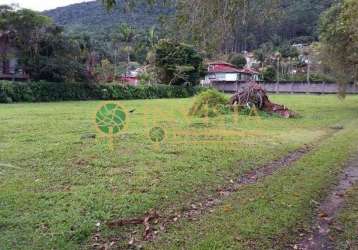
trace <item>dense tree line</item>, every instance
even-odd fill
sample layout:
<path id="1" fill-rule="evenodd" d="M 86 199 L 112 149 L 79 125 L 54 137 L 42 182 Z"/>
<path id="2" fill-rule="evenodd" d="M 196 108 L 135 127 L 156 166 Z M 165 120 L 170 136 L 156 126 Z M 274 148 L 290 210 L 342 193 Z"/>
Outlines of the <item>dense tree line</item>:
<path id="1" fill-rule="evenodd" d="M 147 4 L 141 4 L 131 8 L 130 6 L 125 4 L 125 0 L 119 0 L 117 6 L 109 11 L 107 11 L 101 3 L 97 1 L 81 3 L 58 8 L 53 10 L 43 12 L 43 14 L 52 18 L 57 25 L 65 27 L 65 33 L 81 33 L 85 32 L 95 39 L 101 40 L 110 39 L 113 33 L 117 30 L 119 25 L 127 24 L 139 31 L 147 30 L 153 26 L 157 26 L 159 28 L 161 25 L 160 17 L 173 14 L 174 10 L 173 8 L 160 5 L 156 6 L 151 6 Z M 141 0 L 136 3 L 142 3 L 147 0 Z"/>
<path id="2" fill-rule="evenodd" d="M 64 36 L 62 28 L 54 25 L 51 19 L 45 16 L 40 15 L 36 12 L 26 9 L 21 9 L 17 10 L 7 6 L 0 6 L 0 29 L 2 33 L 7 32 L 13 34 L 7 45 L 8 48 L 17 48 L 16 56 L 25 71 L 30 75 L 31 79 L 38 80 L 46 79 L 52 81 L 59 81 L 72 80 L 81 81 L 86 77 L 85 72 L 83 51 L 79 40 L 74 40 Z M 4 50 L 2 54 L 3 58 L 8 56 L 8 51 Z"/>
<path id="3" fill-rule="evenodd" d="M 329 71 L 342 86 L 350 82 L 358 82 L 358 2 L 355 0 L 345 0 L 339 2 L 326 11 L 322 17 L 321 21 L 320 30 L 321 37 L 320 38 L 321 43 L 320 46 L 321 55 L 323 64 L 327 67 Z M 341 92 L 344 93 L 344 87 Z"/>
<path id="4" fill-rule="evenodd" d="M 16 9 L 6 6 L 0 7 L 0 31 L 12 31 L 15 35 L 10 43 L 20 50 L 19 60 L 34 80 L 67 81 L 111 81 L 139 66 L 149 64 L 150 71 L 144 73 L 143 78 L 150 82 L 175 83 L 198 82 L 203 66 L 202 56 L 209 58 L 216 58 L 220 55 L 241 67 L 246 63 L 239 53 L 246 50 L 253 51 L 265 78 L 271 81 L 276 79 L 293 80 L 291 73 L 294 68 L 306 67 L 307 58 L 299 54 L 297 49 L 291 46 L 294 43 L 310 43 L 318 40 L 320 31 L 322 42 L 319 49 L 327 55 L 334 53 L 338 55 L 336 60 L 323 60 L 337 66 L 327 65 L 327 70 L 345 65 L 345 73 L 336 74 L 342 76 L 355 74 L 357 66 L 351 53 L 357 49 L 351 45 L 352 34 L 357 30 L 343 26 L 352 33 L 342 32 L 343 23 L 348 26 L 346 19 L 353 18 L 349 27 L 356 27 L 356 17 L 346 9 L 355 7 L 353 0 L 336 1 L 332 0 L 303 0 L 299 1 L 289 0 L 176 0 L 103 0 L 110 12 L 98 3 L 84 3 L 61 8 L 45 13 L 56 18 L 54 23 L 51 18 L 30 10 Z M 324 11 L 320 30 L 318 28 L 320 16 Z M 169 58 L 172 54 L 180 57 L 176 58 Z M 192 63 L 188 62 L 187 56 L 191 57 Z M 117 21 L 118 12 L 122 17 Z M 95 13 L 96 18 L 88 18 Z M 355 65 L 352 69 L 346 65 Z M 86 18 L 81 17 L 87 12 Z M 143 24 L 146 19 L 151 21 Z M 65 25 L 60 27 L 57 23 Z"/>
<path id="5" fill-rule="evenodd" d="M 220 52 L 229 53 L 255 49 L 267 42 L 272 42 L 276 45 L 286 42 L 309 42 L 317 40 L 319 35 L 317 30 L 320 14 L 332 5 L 334 0 L 225 0 L 180 0 L 176 1 L 154 0 L 148 0 L 149 3 L 164 4 L 171 4 L 176 11 L 174 15 L 167 16 L 167 21 L 172 27 L 172 36 L 194 44 L 199 48 L 205 48 L 207 51 L 215 53 Z M 102 0 L 108 7 L 112 7 L 117 3 L 118 7 L 126 3 L 138 4 L 143 5 L 142 1 L 128 0 L 124 1 L 108 0 Z"/>
<path id="6" fill-rule="evenodd" d="M 63 28 L 55 24 L 52 19 L 37 12 L 26 9 L 18 9 L 8 6 L 0 6 L 0 33 L 11 33 L 11 39 L 6 41 L 7 45 L 1 44 L 0 57 L 4 60 L 11 56 L 18 58 L 20 66 L 25 72 L 29 74 L 32 80 L 43 80 L 59 82 L 68 81 L 101 81 L 114 80 L 116 77 L 126 73 L 130 68 L 133 61 L 141 63 L 145 63 L 148 51 L 154 46 L 158 40 L 157 30 L 153 27 L 146 29 L 138 29 L 129 25 L 124 23 L 115 27 L 106 37 L 93 37 L 90 33 L 84 32 L 73 33 L 69 32 L 65 32 Z M 11 55 L 12 51 L 9 48 L 16 48 L 16 55 Z"/>

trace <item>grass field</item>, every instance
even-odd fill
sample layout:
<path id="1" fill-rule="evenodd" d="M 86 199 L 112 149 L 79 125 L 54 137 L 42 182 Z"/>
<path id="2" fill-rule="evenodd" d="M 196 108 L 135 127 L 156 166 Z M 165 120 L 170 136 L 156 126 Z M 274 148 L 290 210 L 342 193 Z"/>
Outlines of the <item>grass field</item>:
<path id="1" fill-rule="evenodd" d="M 0 105 L 0 249 L 73 249 L 86 248 L 98 222 L 141 215 L 153 208 L 160 210 L 190 202 L 215 191 L 217 187 L 235 177 L 307 144 L 314 143 L 332 133 L 331 126 L 342 125 L 344 129 L 327 139 L 315 150 L 296 163 L 294 169 L 285 169 L 262 182 L 246 188 L 229 198 L 224 205 L 195 223 L 183 222 L 174 227 L 158 241 L 147 248 L 226 249 L 231 248 L 271 247 L 275 237 L 289 243 L 294 236 L 286 233 L 308 227 L 312 210 L 311 200 L 319 200 L 330 185 L 336 181 L 337 174 L 348 156 L 354 151 L 358 137 L 358 96 L 349 96 L 344 102 L 334 96 L 278 95 L 271 97 L 274 101 L 285 104 L 300 113 L 302 117 L 288 120 L 274 117 L 256 117 L 227 115 L 214 118 L 192 118 L 186 116 L 193 99 L 130 101 L 119 102 L 125 109 L 135 111 L 127 114 L 126 129 L 114 137 L 112 151 L 109 139 L 98 134 L 94 121 L 95 113 L 101 106 L 102 102 L 74 102 Z M 151 141 L 148 134 L 152 127 L 162 127 L 166 133 L 166 140 L 159 145 Z M 96 139 L 86 138 L 91 133 L 97 133 Z M 111 232 L 107 234 L 121 234 L 121 231 Z"/>
<path id="2" fill-rule="evenodd" d="M 346 199 L 346 203 L 340 214 L 337 219 L 335 227 L 333 231 L 333 237 L 337 240 L 337 249 L 357 249 L 358 243 L 358 185 L 355 185 L 348 193 Z"/>

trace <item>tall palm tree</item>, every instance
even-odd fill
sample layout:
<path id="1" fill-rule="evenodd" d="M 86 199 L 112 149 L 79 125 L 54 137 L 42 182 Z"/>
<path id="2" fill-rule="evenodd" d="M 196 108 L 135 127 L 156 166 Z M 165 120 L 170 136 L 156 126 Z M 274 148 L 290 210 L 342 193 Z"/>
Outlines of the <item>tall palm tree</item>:
<path id="1" fill-rule="evenodd" d="M 156 28 L 157 27 L 153 26 L 148 30 L 147 37 L 148 44 L 150 48 L 151 50 L 154 47 L 158 40 L 158 37 L 156 33 Z"/>
<path id="2" fill-rule="evenodd" d="M 127 71 L 128 73 L 130 62 L 130 54 L 132 51 L 133 50 L 132 45 L 136 36 L 136 33 L 135 28 L 132 27 L 127 24 L 123 24 L 119 26 L 118 35 L 119 33 L 119 39 L 122 44 L 124 44 L 124 51 L 127 55 Z"/>

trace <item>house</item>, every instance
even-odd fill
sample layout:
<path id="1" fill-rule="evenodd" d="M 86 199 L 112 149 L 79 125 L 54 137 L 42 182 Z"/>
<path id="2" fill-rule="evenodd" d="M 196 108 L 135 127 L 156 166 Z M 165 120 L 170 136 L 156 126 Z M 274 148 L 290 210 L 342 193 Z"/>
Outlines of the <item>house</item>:
<path id="1" fill-rule="evenodd" d="M 253 80 L 258 81 L 259 79 L 259 72 L 255 71 L 254 69 L 248 68 L 239 69 L 236 66 L 226 62 L 220 61 L 216 62 L 210 62 L 208 65 L 208 71 L 206 77 L 205 75 L 205 80 L 202 81 L 202 84 L 207 84 L 205 85 L 211 84 L 217 82 L 226 83 L 230 83 L 240 81 L 248 81 Z"/>
<path id="2" fill-rule="evenodd" d="M 258 81 L 260 80 L 260 76 L 259 78 L 260 73 L 254 69 L 252 68 L 247 68 L 249 67 L 242 69 L 241 68 L 240 73 L 241 77 L 240 78 L 241 81 L 252 81 L 250 80 Z"/>
<path id="3" fill-rule="evenodd" d="M 121 76 L 119 80 L 125 84 L 127 85 L 136 86 L 139 84 L 139 80 L 137 76 L 133 76 L 123 75 L 125 76 Z"/>
<path id="4" fill-rule="evenodd" d="M 29 77 L 25 72 L 18 62 L 18 55 L 19 51 L 12 45 L 12 41 L 15 37 L 15 32 L 9 31 L 0 32 L 0 80 L 25 80 L 29 78 Z"/>
<path id="5" fill-rule="evenodd" d="M 142 72 L 143 73 L 144 68 L 142 67 L 141 67 L 134 69 L 130 70 L 126 73 L 121 76 L 120 76 L 119 80 L 125 84 L 128 85 L 134 86 L 138 86 L 140 81 L 139 76 Z"/>

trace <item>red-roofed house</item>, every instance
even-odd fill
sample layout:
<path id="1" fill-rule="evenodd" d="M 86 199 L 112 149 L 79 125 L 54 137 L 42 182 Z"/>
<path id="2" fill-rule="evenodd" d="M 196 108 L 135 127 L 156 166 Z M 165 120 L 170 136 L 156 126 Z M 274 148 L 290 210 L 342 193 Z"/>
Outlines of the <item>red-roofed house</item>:
<path id="1" fill-rule="evenodd" d="M 122 76 L 120 77 L 120 81 L 121 81 L 126 84 L 128 85 L 137 86 L 139 81 L 138 77 L 136 76 L 132 76 L 124 75 L 126 76 Z"/>
<path id="2" fill-rule="evenodd" d="M 226 62 L 222 62 L 218 61 L 220 62 L 212 62 L 208 64 L 208 72 L 205 78 L 204 83 L 205 84 L 210 84 L 216 82 L 226 82 L 230 83 L 240 81 L 259 80 L 259 72 L 249 68 L 240 69 L 236 67 L 236 66 Z"/>
<path id="3" fill-rule="evenodd" d="M 240 69 L 240 80 L 243 81 L 251 81 L 249 80 L 259 81 L 259 72 L 255 70 L 252 68 L 242 68 L 244 69 Z"/>

